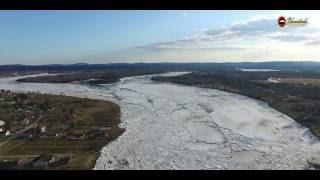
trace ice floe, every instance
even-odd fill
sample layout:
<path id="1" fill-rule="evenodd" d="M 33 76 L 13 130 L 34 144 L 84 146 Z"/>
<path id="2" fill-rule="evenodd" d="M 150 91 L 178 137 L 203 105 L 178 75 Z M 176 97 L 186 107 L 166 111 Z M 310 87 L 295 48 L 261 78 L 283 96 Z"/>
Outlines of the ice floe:
<path id="1" fill-rule="evenodd" d="M 239 95 L 211 89 L 191 87 L 169 83 L 152 82 L 149 78 L 153 75 L 123 78 L 120 82 L 97 87 L 74 84 L 54 84 L 20 83 L 14 82 L 15 78 L 6 78 L 0 79 L 0 89 L 9 89 L 17 91 L 36 91 L 44 93 L 61 94 L 78 97 L 111 100 L 121 105 L 121 126 L 127 129 L 123 135 L 103 148 L 94 169 L 303 169 L 308 167 L 308 159 L 320 153 L 320 147 L 318 139 L 311 135 L 309 130 L 302 127 L 293 120 L 270 107 L 265 103 Z M 178 72 L 165 75 L 178 75 Z"/>

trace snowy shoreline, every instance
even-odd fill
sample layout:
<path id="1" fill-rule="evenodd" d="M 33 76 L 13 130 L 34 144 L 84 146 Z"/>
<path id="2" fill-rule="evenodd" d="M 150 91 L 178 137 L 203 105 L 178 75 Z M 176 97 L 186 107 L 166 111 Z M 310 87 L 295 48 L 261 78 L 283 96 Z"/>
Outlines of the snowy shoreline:
<path id="1" fill-rule="evenodd" d="M 185 86 L 168 83 L 157 83 L 150 80 L 153 75 L 128 77 L 116 83 L 94 87 L 73 84 L 21 83 L 13 82 L 20 77 L 0 79 L 0 89 L 5 89 L 22 92 L 31 91 L 37 91 L 42 93 L 57 94 L 98 99 L 110 100 L 120 105 L 122 113 L 120 126 L 126 128 L 125 133 L 116 140 L 104 147 L 94 169 L 302 169 L 307 168 L 306 160 L 320 152 L 319 141 L 312 135 L 308 129 L 302 127 L 289 117 L 271 108 L 265 103 L 244 96 L 216 90 Z M 176 75 L 180 73 L 172 73 L 168 75 Z"/>

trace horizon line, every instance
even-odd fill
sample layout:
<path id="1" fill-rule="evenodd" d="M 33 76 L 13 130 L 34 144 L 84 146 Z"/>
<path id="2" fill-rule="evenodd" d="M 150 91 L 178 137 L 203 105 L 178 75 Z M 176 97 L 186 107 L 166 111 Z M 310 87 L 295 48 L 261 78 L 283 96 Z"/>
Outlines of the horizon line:
<path id="1" fill-rule="evenodd" d="M 268 60 L 264 61 L 236 61 L 216 62 L 212 62 L 204 61 L 198 62 L 194 61 L 186 62 L 178 62 L 174 61 L 166 62 L 121 62 L 117 63 L 113 62 L 107 63 L 87 63 L 83 62 L 67 63 L 59 63 L 39 64 L 0 64 L 0 66 L 38 66 L 57 65 L 82 65 L 80 64 L 87 65 L 103 65 L 122 64 L 192 64 L 196 63 L 201 64 L 221 64 L 234 63 L 232 64 L 241 63 L 261 63 L 274 62 L 272 63 L 281 62 L 306 62 L 304 63 L 311 62 L 320 63 L 320 60 L 276 60 Z"/>

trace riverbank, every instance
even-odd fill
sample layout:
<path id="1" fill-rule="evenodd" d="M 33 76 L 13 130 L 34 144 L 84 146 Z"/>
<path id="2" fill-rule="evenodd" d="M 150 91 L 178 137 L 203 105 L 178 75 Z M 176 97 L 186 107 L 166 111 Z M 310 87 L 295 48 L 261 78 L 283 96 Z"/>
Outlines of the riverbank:
<path id="1" fill-rule="evenodd" d="M 320 98 L 319 94 L 320 88 L 318 80 L 320 79 L 320 74 L 313 72 L 251 72 L 229 71 L 231 72 L 209 73 L 195 73 L 172 77 L 153 77 L 152 80 L 156 81 L 178 83 L 176 84 L 181 84 L 206 88 L 216 89 L 239 94 L 266 102 L 271 107 L 289 116 L 302 125 L 309 128 L 314 135 L 320 138 Z"/>
<path id="2" fill-rule="evenodd" d="M 5 90 L 0 90 L 0 117 L 1 122 L 0 133 L 0 168 L 19 169 L 92 169 L 100 154 L 101 148 L 122 134 L 125 131 L 117 125 L 120 123 L 120 107 L 116 104 L 109 101 L 93 100 L 82 98 L 76 98 L 67 96 L 32 93 L 18 93 Z"/>
<path id="3" fill-rule="evenodd" d="M 18 79 L 17 82 L 39 83 L 75 83 L 93 85 L 105 84 L 109 84 L 119 82 L 121 78 L 135 76 L 147 75 L 154 74 L 158 74 L 164 71 L 156 70 L 121 70 L 119 71 L 91 71 L 75 72 L 60 74 L 53 76 L 48 75 L 46 76 L 29 77 Z"/>

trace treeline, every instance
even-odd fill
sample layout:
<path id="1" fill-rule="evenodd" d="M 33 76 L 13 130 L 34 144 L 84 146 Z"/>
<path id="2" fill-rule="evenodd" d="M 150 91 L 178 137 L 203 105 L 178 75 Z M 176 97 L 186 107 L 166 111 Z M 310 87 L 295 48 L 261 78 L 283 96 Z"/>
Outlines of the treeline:
<path id="1" fill-rule="evenodd" d="M 304 61 L 281 61 L 275 61 L 273 62 L 250 62 L 228 63 L 122 63 L 100 64 L 89 64 L 83 63 L 63 65 L 62 64 L 40 65 L 33 66 L 27 65 L 0 65 L 0 71 L 16 72 L 21 71 L 33 71 L 56 72 L 85 71 L 92 71 L 103 70 L 107 71 L 136 70 L 141 70 L 180 71 L 208 71 L 206 72 L 215 71 L 224 71 L 240 69 L 273 69 L 285 71 L 319 71 L 320 67 L 320 62 Z"/>
<path id="2" fill-rule="evenodd" d="M 171 71 L 183 71 L 187 70 L 191 71 L 202 70 L 200 71 L 209 70 L 219 70 L 223 69 L 225 70 L 230 69 L 230 70 L 235 68 L 231 65 L 226 63 L 132 63 L 134 64 L 126 63 L 122 63 L 100 64 L 88 64 L 80 63 L 82 64 L 77 64 L 61 65 L 61 64 L 29 66 L 27 65 L 4 65 L 0 66 L 0 71 L 36 71 L 55 72 L 59 72 L 82 71 L 97 71 L 101 70 L 108 71 L 117 71 L 130 70 L 136 71 L 136 70 Z"/>

